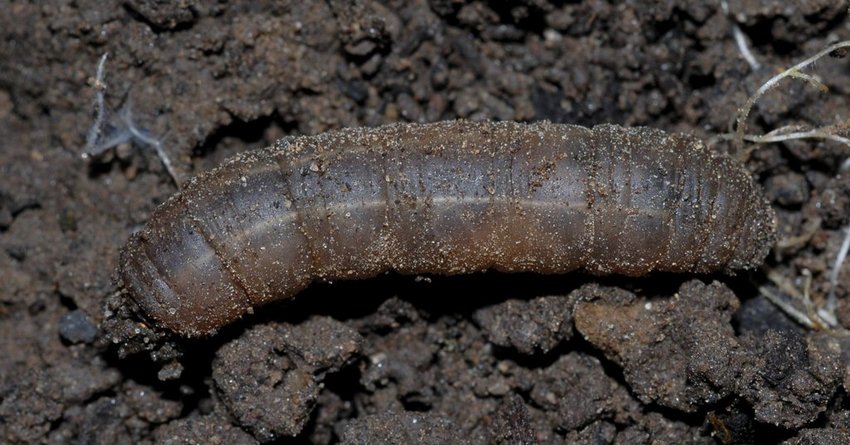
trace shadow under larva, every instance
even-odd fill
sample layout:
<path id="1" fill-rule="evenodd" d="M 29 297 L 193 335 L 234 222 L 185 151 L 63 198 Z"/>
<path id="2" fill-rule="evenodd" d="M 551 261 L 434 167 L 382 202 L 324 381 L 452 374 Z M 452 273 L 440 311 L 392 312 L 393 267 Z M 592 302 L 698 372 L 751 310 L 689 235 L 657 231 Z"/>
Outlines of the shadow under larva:
<path id="1" fill-rule="evenodd" d="M 264 303 L 293 296 L 317 279 L 363 279 L 391 270 L 406 274 L 460 274 L 490 269 L 508 272 L 566 273 L 580 268 L 590 273 L 638 276 L 653 271 L 676 272 L 728 271 L 758 267 L 775 241 L 775 215 L 745 168 L 692 138 L 651 129 L 602 125 L 591 128 L 545 122 L 532 124 L 452 121 L 429 124 L 398 124 L 375 128 L 350 128 L 313 136 L 282 139 L 268 148 L 244 153 L 191 180 L 184 189 L 159 207 L 143 229 L 132 236 L 122 252 L 120 274 L 124 287 L 150 318 L 161 325 L 185 336 L 207 335 Z"/>

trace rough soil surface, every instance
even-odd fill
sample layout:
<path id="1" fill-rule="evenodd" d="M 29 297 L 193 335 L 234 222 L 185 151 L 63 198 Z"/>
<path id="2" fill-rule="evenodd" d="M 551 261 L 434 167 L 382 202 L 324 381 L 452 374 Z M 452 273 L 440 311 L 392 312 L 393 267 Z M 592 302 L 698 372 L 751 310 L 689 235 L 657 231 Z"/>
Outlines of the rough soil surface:
<path id="1" fill-rule="evenodd" d="M 456 118 L 645 125 L 693 134 L 706 140 L 729 131 L 739 106 L 770 76 L 837 40 L 850 38 L 848 3 L 834 0 L 728 0 L 729 16 L 715 2 L 675 1 L 434 0 L 237 2 L 51 0 L 0 4 L 0 443 L 387 443 L 850 444 L 850 266 L 838 273 L 838 328 L 815 329 L 801 325 L 766 299 L 759 288 L 785 298 L 796 292 L 822 307 L 830 290 L 829 275 L 850 219 L 850 173 L 840 170 L 850 150 L 835 142 L 806 140 L 759 146 L 745 162 L 779 213 L 780 241 L 762 270 L 731 277 L 654 275 L 640 279 L 488 274 L 452 278 L 387 276 L 365 282 L 316 284 L 291 302 L 273 305 L 207 339 L 183 341 L 142 322 L 113 283 L 120 246 L 183 181 L 240 151 L 263 146 L 282 136 L 402 121 L 426 122 Z M 801 81 L 787 81 L 756 104 L 747 131 L 761 133 L 789 124 L 826 125 L 849 119 L 850 61 L 825 59 L 812 70 L 831 89 L 824 93 Z M 97 90 L 105 92 L 104 136 L 122 143 L 84 160 Z M 753 68 L 743 58 L 732 34 L 737 22 L 761 67 Z M 93 79 L 102 54 L 109 53 L 101 83 Z M 156 141 L 173 167 L 171 176 L 150 142 Z"/>

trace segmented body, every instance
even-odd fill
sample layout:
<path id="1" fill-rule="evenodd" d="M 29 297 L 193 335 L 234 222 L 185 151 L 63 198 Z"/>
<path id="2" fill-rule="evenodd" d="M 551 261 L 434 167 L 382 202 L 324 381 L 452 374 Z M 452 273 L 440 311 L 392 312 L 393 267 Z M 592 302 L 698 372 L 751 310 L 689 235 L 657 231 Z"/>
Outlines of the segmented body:
<path id="1" fill-rule="evenodd" d="M 592 128 L 558 124 L 480 123 L 454 121 L 423 125 L 408 124 L 341 130 L 310 137 L 286 138 L 265 149 L 245 153 L 192 180 L 183 191 L 162 204 L 142 230 L 132 237 L 122 254 L 120 275 L 129 293 L 153 320 L 183 335 L 206 335 L 268 301 L 291 297 L 317 279 L 361 279 L 392 270 L 405 274 L 459 274 L 492 269 L 509 272 L 566 273 L 580 268 L 593 274 L 643 275 L 651 271 L 686 272 L 726 271 L 758 266 L 772 245 L 775 231 L 774 213 L 745 169 L 727 157 L 714 153 L 692 138 L 651 129 L 603 125 Z"/>

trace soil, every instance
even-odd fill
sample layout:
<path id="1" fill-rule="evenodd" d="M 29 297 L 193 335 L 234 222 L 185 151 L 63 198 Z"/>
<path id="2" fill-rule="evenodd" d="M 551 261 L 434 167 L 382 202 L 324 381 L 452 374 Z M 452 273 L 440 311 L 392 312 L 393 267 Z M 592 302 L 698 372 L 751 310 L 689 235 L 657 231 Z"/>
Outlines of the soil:
<path id="1" fill-rule="evenodd" d="M 643 278 L 485 274 L 450 278 L 387 276 L 365 282 L 317 283 L 293 301 L 272 305 L 206 339 L 183 340 L 142 321 L 114 284 L 121 245 L 184 180 L 241 151 L 262 147 L 283 136 L 402 121 L 427 122 L 454 118 L 643 125 L 710 138 L 730 132 L 738 109 L 768 77 L 836 41 L 850 38 L 847 2 L 832 0 L 728 0 L 729 16 L 714 2 L 675 1 L 435 0 L 234 2 L 49 0 L 0 4 L 0 373 L 0 443 L 387 443 L 850 444 L 850 270 L 838 273 L 838 326 L 804 326 L 764 296 L 806 295 L 822 308 L 830 291 L 829 275 L 850 221 L 850 173 L 841 169 L 850 148 L 832 141 L 807 140 L 757 146 L 745 163 L 771 199 L 779 217 L 780 241 L 761 270 L 732 276 L 651 275 Z M 830 89 L 826 93 L 798 80 L 786 81 L 759 101 L 750 116 L 748 133 L 763 133 L 789 124 L 828 125 L 847 119 L 850 71 L 847 60 L 823 59 L 812 70 Z M 96 156 L 84 157 L 97 91 L 105 93 L 105 134 L 122 142 Z M 761 67 L 752 67 L 743 57 L 732 32 L 737 23 Z M 103 79 L 95 79 L 98 61 L 107 53 Z M 157 144 L 172 165 L 170 173 L 154 149 Z"/>

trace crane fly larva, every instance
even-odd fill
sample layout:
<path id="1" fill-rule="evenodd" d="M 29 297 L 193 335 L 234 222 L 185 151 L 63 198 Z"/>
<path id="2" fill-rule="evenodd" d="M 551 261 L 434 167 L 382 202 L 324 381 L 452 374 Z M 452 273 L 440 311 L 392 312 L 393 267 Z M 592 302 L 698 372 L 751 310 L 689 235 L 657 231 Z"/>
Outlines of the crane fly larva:
<path id="1" fill-rule="evenodd" d="M 727 156 L 712 151 L 693 138 L 652 129 L 601 125 L 592 128 L 543 122 L 532 124 L 455 121 L 430 124 L 398 124 L 375 128 L 349 128 L 314 136 L 284 138 L 270 147 L 239 155 L 190 181 L 182 191 L 160 206 L 142 230 L 132 236 L 122 253 L 120 276 L 127 291 L 153 321 L 186 336 L 207 335 L 264 303 L 293 296 L 315 280 L 363 279 L 391 270 L 404 274 L 460 274 L 491 269 L 507 272 L 566 273 L 580 268 L 592 274 L 642 275 L 652 271 L 705 273 L 756 267 L 762 262 L 775 239 L 775 214 L 746 170 Z"/>

